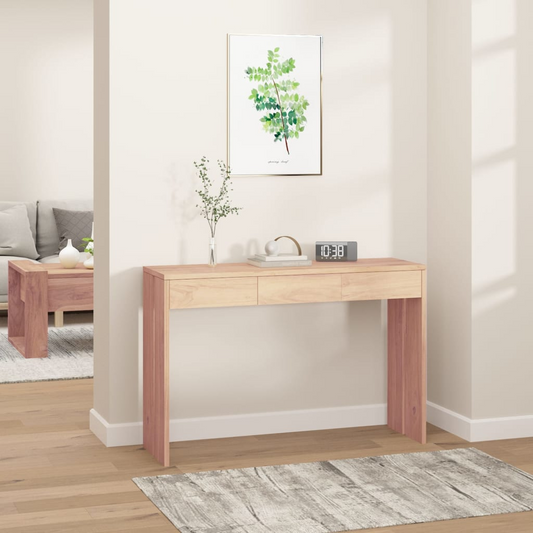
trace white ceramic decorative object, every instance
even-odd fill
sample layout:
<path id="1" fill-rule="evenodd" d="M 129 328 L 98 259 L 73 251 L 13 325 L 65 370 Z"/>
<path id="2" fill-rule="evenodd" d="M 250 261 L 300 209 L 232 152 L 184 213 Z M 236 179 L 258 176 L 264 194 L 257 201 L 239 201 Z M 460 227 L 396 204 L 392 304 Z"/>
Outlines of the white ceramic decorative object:
<path id="1" fill-rule="evenodd" d="M 90 269 L 94 269 L 94 259 L 93 255 L 90 255 L 89 257 L 84 263 L 85 268 Z"/>
<path id="2" fill-rule="evenodd" d="M 68 239 L 67 246 L 60 251 L 59 255 L 59 259 L 62 266 L 67 269 L 71 268 L 75 268 L 79 260 L 80 256 L 80 252 L 74 248 L 72 244 L 71 239 Z"/>
<path id="3" fill-rule="evenodd" d="M 277 242 L 275 241 L 269 241 L 265 246 L 265 251 L 268 256 L 278 256 L 279 250 L 279 246 Z"/>

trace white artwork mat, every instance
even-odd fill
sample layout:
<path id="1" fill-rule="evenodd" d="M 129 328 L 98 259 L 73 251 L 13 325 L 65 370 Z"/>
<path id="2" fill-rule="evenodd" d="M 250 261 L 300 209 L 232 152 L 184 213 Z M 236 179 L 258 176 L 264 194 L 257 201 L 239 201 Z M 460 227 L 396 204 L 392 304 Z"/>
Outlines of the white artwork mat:
<path id="1" fill-rule="evenodd" d="M 233 175 L 318 175 L 322 174 L 321 147 L 321 86 L 322 64 L 322 36 L 254 35 L 228 35 L 228 160 Z M 309 104 L 298 117 L 300 121 L 297 125 L 286 125 L 294 131 L 303 126 L 303 131 L 297 131 L 299 136 L 275 141 L 275 133 L 265 131 L 263 118 L 279 109 L 256 109 L 256 101 L 249 98 L 254 90 L 266 82 L 249 79 L 248 67 L 268 69 L 267 64 L 275 64 L 269 58 L 269 51 L 273 52 L 277 49 L 276 65 L 292 59 L 294 63 L 294 69 L 274 80 L 278 84 L 292 80 L 300 85 L 287 93 L 280 90 L 280 94 L 298 95 L 300 103 L 304 98 Z M 280 102 L 275 90 L 270 89 L 270 97 Z M 282 109 L 290 111 L 290 106 L 282 103 Z M 301 123 L 301 114 L 305 117 Z"/>

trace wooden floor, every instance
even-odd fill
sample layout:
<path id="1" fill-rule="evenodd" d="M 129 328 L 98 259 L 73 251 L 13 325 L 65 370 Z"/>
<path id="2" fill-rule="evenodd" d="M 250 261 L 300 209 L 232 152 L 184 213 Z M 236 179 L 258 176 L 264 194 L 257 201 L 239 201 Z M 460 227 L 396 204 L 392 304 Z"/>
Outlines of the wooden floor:
<path id="1" fill-rule="evenodd" d="M 81 533 L 126 532 L 177 533 L 175 529 L 132 482 L 131 477 L 229 468 L 278 464 L 466 447 L 470 444 L 432 426 L 428 428 L 428 445 L 422 446 L 383 427 L 377 427 L 227 439 L 173 444 L 171 450 L 171 468 L 163 469 L 140 446 L 105 448 L 88 428 L 88 413 L 92 405 L 92 379 L 41 383 L 0 385 L 0 533 Z M 533 512 L 379 529 L 379 533 L 533 533 Z M 533 474 L 533 438 L 478 444 L 474 446 Z"/>

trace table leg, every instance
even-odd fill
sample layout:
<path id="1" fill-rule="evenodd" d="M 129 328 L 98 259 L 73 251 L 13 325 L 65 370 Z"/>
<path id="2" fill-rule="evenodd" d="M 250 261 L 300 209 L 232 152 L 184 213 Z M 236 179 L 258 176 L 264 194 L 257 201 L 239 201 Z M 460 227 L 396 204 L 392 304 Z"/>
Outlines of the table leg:
<path id="1" fill-rule="evenodd" d="M 152 454 L 156 460 L 165 466 L 170 466 L 169 421 L 169 288 L 168 283 L 157 277 L 144 273 L 143 302 L 143 436 L 144 448 Z"/>
<path id="2" fill-rule="evenodd" d="M 9 265 L 9 286 L 8 337 L 11 343 L 27 358 L 35 358 L 48 357 L 48 308 L 47 271 L 27 272 L 23 275 Z"/>
<path id="3" fill-rule="evenodd" d="M 8 267 L 8 301 L 9 305 L 8 320 L 8 337 L 11 342 L 16 345 L 17 341 L 14 339 L 24 339 L 25 330 L 24 317 L 24 302 L 22 301 L 21 294 L 22 275 L 10 265 Z"/>
<path id="4" fill-rule="evenodd" d="M 397 299 L 388 301 L 388 425 L 392 429 L 409 437 L 421 443 L 426 443 L 426 286 L 425 271 L 422 271 L 422 298 Z"/>
<path id="5" fill-rule="evenodd" d="M 64 323 L 64 312 L 62 311 L 55 311 L 54 314 L 54 326 L 57 327 L 63 327 Z"/>

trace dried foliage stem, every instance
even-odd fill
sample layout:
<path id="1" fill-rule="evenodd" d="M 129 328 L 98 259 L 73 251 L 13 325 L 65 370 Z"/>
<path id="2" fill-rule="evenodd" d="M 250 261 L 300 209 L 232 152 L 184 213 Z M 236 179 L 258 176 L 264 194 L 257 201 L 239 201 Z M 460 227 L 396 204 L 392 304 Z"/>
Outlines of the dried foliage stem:
<path id="1" fill-rule="evenodd" d="M 201 188 L 195 191 L 199 195 L 201 202 L 195 206 L 200 209 L 201 215 L 207 220 L 210 230 L 211 238 L 215 237 L 217 225 L 220 219 L 228 216 L 232 214 L 238 214 L 242 208 L 232 207 L 230 199 L 230 192 L 233 191 L 232 186 L 230 169 L 222 160 L 217 160 L 218 165 L 222 182 L 218 194 L 212 194 L 211 190 L 214 184 L 213 180 L 209 177 L 208 168 L 209 161 L 204 155 L 199 162 L 194 162 L 197 172 L 198 177 L 201 182 Z"/>

